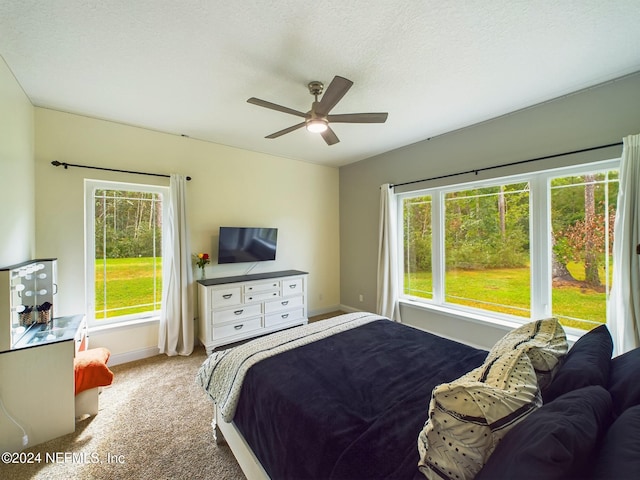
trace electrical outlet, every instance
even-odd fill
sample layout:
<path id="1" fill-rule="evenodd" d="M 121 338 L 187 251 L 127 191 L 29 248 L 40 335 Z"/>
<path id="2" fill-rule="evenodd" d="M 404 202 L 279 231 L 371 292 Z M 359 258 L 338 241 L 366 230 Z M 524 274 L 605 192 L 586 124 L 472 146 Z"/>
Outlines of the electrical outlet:
<path id="1" fill-rule="evenodd" d="M 359 296 L 359 302 L 361 302 L 361 304 L 364 300 L 364 296 L 365 295 L 361 294 Z"/>

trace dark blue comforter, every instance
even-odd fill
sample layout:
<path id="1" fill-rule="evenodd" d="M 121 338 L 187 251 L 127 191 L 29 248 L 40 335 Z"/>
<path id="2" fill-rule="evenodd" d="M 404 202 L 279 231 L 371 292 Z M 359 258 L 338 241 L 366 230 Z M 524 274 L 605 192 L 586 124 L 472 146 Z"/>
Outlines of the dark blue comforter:
<path id="1" fill-rule="evenodd" d="M 350 479 L 419 479 L 417 437 L 426 419 L 432 389 L 438 384 L 450 381 L 483 363 L 487 352 L 386 320 L 379 320 L 261 361 L 250 369 L 245 379 L 234 421 L 269 475 L 273 480 Z"/>

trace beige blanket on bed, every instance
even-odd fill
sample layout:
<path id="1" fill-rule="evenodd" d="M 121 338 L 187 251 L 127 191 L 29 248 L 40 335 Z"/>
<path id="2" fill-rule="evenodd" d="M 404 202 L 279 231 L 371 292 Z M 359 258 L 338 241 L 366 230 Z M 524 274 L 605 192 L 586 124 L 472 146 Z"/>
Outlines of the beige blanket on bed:
<path id="1" fill-rule="evenodd" d="M 325 320 L 267 335 L 230 349 L 213 352 L 201 366 L 196 377 L 196 381 L 206 392 L 217 405 L 224 420 L 230 423 L 234 417 L 244 377 L 251 366 L 264 359 L 283 352 L 356 327 L 373 321 L 387 319 L 378 315 L 364 312 L 359 312 L 342 315 Z"/>

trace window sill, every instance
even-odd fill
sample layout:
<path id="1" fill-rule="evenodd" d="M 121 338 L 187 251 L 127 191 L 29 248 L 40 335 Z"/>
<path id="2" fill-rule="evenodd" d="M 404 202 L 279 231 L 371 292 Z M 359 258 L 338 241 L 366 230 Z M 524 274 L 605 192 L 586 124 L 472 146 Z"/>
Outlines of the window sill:
<path id="1" fill-rule="evenodd" d="M 506 332 L 519 327 L 531 321 L 530 319 L 505 315 L 498 315 L 494 316 L 463 309 L 459 309 L 450 307 L 412 300 L 407 298 L 401 298 L 399 302 L 412 308 L 431 313 L 435 313 L 452 318 L 459 321 L 465 321 L 497 328 Z M 568 343 L 572 345 L 580 336 L 586 332 L 579 333 L 573 329 L 568 329 L 564 327 Z"/>
<path id="2" fill-rule="evenodd" d="M 111 331 L 122 330 L 139 327 L 152 324 L 159 324 L 159 316 L 154 316 L 138 319 L 111 323 L 103 325 L 89 325 L 88 327 L 89 333 L 95 333 Z"/>
<path id="3" fill-rule="evenodd" d="M 529 321 L 524 318 L 510 317 L 506 315 L 495 316 L 468 310 L 451 307 L 443 305 L 438 305 L 404 298 L 400 299 L 400 303 L 408 305 L 414 308 L 421 309 L 431 312 L 436 312 L 448 316 L 460 318 L 460 319 L 477 323 L 491 324 L 502 328 L 511 329 L 515 328 Z"/>

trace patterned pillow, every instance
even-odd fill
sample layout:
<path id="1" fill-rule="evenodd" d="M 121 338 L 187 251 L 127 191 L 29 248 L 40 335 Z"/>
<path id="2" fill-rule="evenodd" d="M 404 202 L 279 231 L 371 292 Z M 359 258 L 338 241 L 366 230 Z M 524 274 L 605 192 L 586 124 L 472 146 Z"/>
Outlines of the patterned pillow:
<path id="1" fill-rule="evenodd" d="M 502 339 L 498 341 L 490 351 L 484 363 L 488 363 L 507 352 L 524 349 L 527 353 L 536 372 L 539 386 L 542 388 L 549 384 L 552 378 L 554 371 L 559 364 L 560 359 L 567 353 L 568 345 L 565 332 L 556 318 L 549 318 L 528 323 L 507 333 Z"/>
<path id="2" fill-rule="evenodd" d="M 541 401 L 535 371 L 525 349 L 506 351 L 451 383 L 439 385 L 433 391 L 429 409 L 429 417 L 418 437 L 418 449 L 420 454 L 419 469 L 429 479 L 454 478 L 459 479 L 472 479 L 482 467 L 501 439 L 514 425 L 541 406 Z"/>

